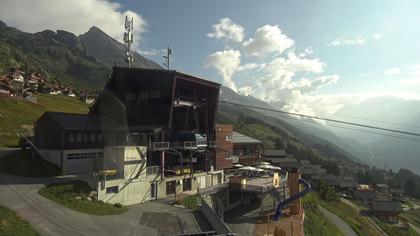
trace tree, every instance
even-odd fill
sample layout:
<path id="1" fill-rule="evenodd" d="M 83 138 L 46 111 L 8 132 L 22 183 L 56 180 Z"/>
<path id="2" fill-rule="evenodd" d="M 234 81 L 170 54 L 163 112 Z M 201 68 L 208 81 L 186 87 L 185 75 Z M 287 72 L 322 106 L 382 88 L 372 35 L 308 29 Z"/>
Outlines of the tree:
<path id="1" fill-rule="evenodd" d="M 274 147 L 277 149 L 284 149 L 285 147 L 283 140 L 279 138 L 275 138 L 274 141 Z"/>
<path id="2" fill-rule="evenodd" d="M 286 152 L 289 154 L 297 154 L 298 150 L 298 149 L 293 143 L 289 142 L 287 144 Z"/>

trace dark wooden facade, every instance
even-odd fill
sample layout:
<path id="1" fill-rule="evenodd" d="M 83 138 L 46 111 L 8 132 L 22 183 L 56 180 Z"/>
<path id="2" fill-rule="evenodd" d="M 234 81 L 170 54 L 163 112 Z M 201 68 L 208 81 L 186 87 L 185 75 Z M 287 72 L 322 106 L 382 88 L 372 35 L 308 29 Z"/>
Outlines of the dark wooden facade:
<path id="1" fill-rule="evenodd" d="M 233 126 L 231 125 L 216 124 L 215 142 L 217 147 L 216 149 L 215 158 L 215 169 L 217 170 L 221 170 L 231 168 L 233 167 L 233 162 L 231 158 L 231 157 L 233 153 L 233 145 L 232 138 L 233 130 Z"/>
<path id="2" fill-rule="evenodd" d="M 86 114 L 76 114 L 53 112 L 46 112 L 37 120 L 34 126 L 35 139 L 34 140 L 38 149 L 66 150 L 73 149 L 81 149 L 102 148 L 104 145 L 102 132 L 99 128 L 99 119 Z M 66 122 L 65 119 L 72 119 L 71 123 Z M 89 124 L 96 124 L 97 125 L 91 125 Z"/>
<path id="3" fill-rule="evenodd" d="M 107 116 L 129 130 L 136 132 L 139 128 L 152 127 L 161 130 L 160 136 L 156 137 L 164 141 L 168 141 L 175 135 L 180 132 L 190 132 L 207 135 L 208 140 L 214 141 L 214 132 L 219 93 L 220 85 L 216 83 L 175 71 L 150 69 L 126 68 L 114 67 L 112 76 L 106 85 L 104 89 L 91 109 L 91 114 Z"/>

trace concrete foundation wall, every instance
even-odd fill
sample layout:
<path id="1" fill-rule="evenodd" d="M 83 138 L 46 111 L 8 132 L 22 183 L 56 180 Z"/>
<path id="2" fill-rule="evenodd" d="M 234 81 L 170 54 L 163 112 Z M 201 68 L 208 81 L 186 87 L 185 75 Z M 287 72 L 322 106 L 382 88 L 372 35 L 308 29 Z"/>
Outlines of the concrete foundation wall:
<path id="1" fill-rule="evenodd" d="M 116 175 L 103 177 L 101 181 L 98 184 L 98 199 L 110 203 L 120 203 L 126 205 L 138 204 L 152 199 L 151 184 L 155 181 L 159 181 L 160 177 L 156 175 L 147 175 L 146 162 L 147 164 L 146 154 L 147 148 L 140 146 L 129 146 L 125 147 L 104 147 L 104 170 L 116 170 Z M 112 188 L 117 189 L 117 191 L 111 191 Z"/>
<path id="2" fill-rule="evenodd" d="M 49 162 L 55 164 L 61 168 L 64 175 L 73 174 L 88 173 L 92 173 L 97 167 L 97 163 L 103 161 L 97 159 L 102 157 L 103 149 L 86 149 L 60 150 L 54 150 L 42 149 L 38 151 L 44 159 Z M 93 158 L 69 159 L 69 154 L 87 154 L 85 153 L 93 154 Z"/>

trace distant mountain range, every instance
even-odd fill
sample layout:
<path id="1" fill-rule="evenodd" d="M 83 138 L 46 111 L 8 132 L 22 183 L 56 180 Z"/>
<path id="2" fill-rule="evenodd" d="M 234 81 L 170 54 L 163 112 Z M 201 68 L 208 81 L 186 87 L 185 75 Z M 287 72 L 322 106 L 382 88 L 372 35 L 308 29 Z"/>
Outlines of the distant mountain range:
<path id="1" fill-rule="evenodd" d="M 120 43 L 96 27 L 92 27 L 89 31 L 79 36 L 72 33 L 60 30 L 56 32 L 48 30 L 32 34 L 23 32 L 7 25 L 0 21 L 0 73 L 2 73 L 9 67 L 18 65 L 29 71 L 40 71 L 51 78 L 67 83 L 93 90 L 99 90 L 106 81 L 111 72 L 111 66 L 116 65 L 124 65 L 124 45 Z M 387 160 L 388 167 L 413 167 L 417 164 L 410 162 L 420 151 L 417 147 L 413 148 L 404 141 L 375 136 L 364 136 L 360 138 L 360 134 L 336 129 L 330 129 L 321 125 L 303 121 L 283 114 L 220 104 L 220 113 L 229 116 L 234 114 L 245 113 L 250 116 L 281 128 L 285 132 L 300 140 L 308 146 L 315 147 L 332 158 L 377 163 L 368 161 L 374 156 L 377 160 Z M 346 107 L 339 111 L 338 115 L 350 115 L 366 117 L 370 119 L 378 119 L 387 116 L 387 122 L 391 120 L 389 115 L 383 115 L 389 111 L 382 109 L 376 114 L 367 112 L 373 107 L 381 107 L 383 103 L 399 108 L 392 113 L 394 122 L 415 124 L 420 114 L 409 116 L 409 111 L 414 109 L 417 104 L 410 104 L 411 108 L 407 107 L 405 111 L 400 103 L 393 103 L 382 101 L 377 102 L 381 104 L 374 104 Z M 242 96 L 223 86 L 221 90 L 220 100 L 267 108 L 273 108 L 270 104 L 251 96 Z M 134 67 L 149 68 L 162 68 L 160 65 L 134 52 Z M 381 148 L 381 144 L 386 144 L 386 148 Z M 403 153 L 411 158 L 402 157 Z M 405 164 L 403 160 L 408 160 Z M 413 168 L 419 172 L 418 168 Z"/>
<path id="2" fill-rule="evenodd" d="M 330 130 L 343 139 L 352 144 L 354 148 L 359 149 L 362 154 L 360 157 L 370 163 L 382 168 L 393 169 L 405 168 L 420 173 L 420 137 L 409 136 L 386 132 L 380 132 L 386 135 L 371 134 L 347 129 L 330 128 Z M 388 97 L 381 97 L 366 100 L 358 104 L 345 106 L 336 113 L 336 117 L 342 120 L 399 130 L 415 133 L 420 133 L 420 101 L 410 100 Z M 389 137 L 391 136 L 398 136 L 403 138 Z"/>
<path id="3" fill-rule="evenodd" d="M 9 27 L 4 23 L 0 21 L 0 61 L 2 61 L 0 68 L 0 73 L 3 73 L 8 67 L 19 66 L 25 70 L 41 72 L 46 76 L 64 83 L 71 83 L 74 85 L 87 88 L 91 90 L 97 90 L 101 88 L 106 81 L 111 72 L 112 65 L 123 65 L 124 55 L 123 45 L 96 27 L 92 27 L 88 32 L 79 36 L 69 32 L 61 30 L 54 31 L 48 30 L 32 34 L 23 32 L 13 27 Z M 134 52 L 134 61 L 133 66 L 144 68 L 161 68 L 161 66 L 149 60 Z"/>

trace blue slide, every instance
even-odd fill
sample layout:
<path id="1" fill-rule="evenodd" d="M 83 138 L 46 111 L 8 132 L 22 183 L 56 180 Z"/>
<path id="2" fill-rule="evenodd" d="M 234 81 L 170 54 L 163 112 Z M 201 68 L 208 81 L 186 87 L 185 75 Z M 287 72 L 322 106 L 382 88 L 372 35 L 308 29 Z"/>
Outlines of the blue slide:
<path id="1" fill-rule="evenodd" d="M 304 190 L 284 200 L 279 203 L 274 214 L 271 219 L 274 221 L 278 221 L 278 220 L 282 214 L 282 210 L 290 203 L 302 197 L 308 193 L 310 190 L 311 192 L 311 185 L 305 180 L 301 178 L 297 181 L 304 186 Z"/>

